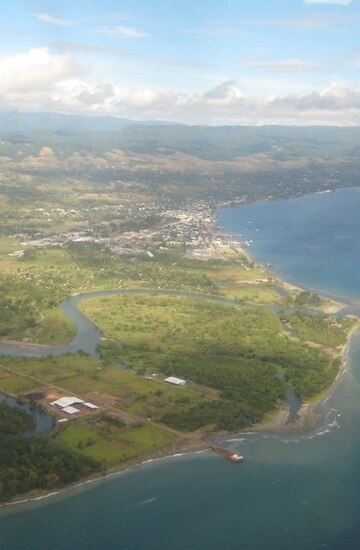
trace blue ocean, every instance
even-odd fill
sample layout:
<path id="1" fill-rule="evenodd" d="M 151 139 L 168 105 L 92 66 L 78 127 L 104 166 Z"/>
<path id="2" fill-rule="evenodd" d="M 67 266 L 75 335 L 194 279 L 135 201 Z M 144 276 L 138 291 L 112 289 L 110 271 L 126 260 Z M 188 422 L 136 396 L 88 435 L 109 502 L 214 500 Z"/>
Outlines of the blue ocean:
<path id="1" fill-rule="evenodd" d="M 341 297 L 360 298 L 360 209 L 360 188 L 355 189 L 343 189 L 332 192 L 319 193 L 290 200 L 256 203 L 242 207 L 229 208 L 222 211 L 219 216 L 219 224 L 228 231 L 250 244 L 248 251 L 255 261 L 271 263 L 271 270 L 287 281 L 319 291 L 325 291 Z"/>
<path id="2" fill-rule="evenodd" d="M 323 421 L 313 433 L 305 435 L 262 434 L 246 433 L 223 440 L 226 446 L 245 455 L 245 463 L 237 465 L 209 452 L 173 457 L 148 463 L 134 469 L 41 501 L 5 508 L 0 511 L 0 549 L 13 550 L 116 550 L 207 550 L 228 547 L 244 550 L 299 550 L 308 549 L 355 550 L 360 547 L 360 333 L 353 338 L 348 357 L 349 369 L 338 386 L 322 406 Z M 294 283 L 351 299 L 360 300 L 360 257 L 359 232 L 360 190 L 349 189 L 284 201 L 261 203 L 223 210 L 219 215 L 219 222 L 225 230 L 244 240 L 254 241 L 248 250 L 256 261 L 269 262 L 275 272 Z"/>

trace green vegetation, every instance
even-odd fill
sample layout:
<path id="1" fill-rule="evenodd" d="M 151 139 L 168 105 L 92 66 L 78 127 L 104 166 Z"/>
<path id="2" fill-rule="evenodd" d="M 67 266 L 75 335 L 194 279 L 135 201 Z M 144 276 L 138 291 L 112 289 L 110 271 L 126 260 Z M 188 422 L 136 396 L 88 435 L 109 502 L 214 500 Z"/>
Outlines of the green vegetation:
<path id="1" fill-rule="evenodd" d="M 0 116 L 2 172 L 0 176 L 0 338 L 54 345 L 72 340 L 77 329 L 56 306 L 72 294 L 105 289 L 170 289 L 226 297 L 240 304 L 289 306 L 325 310 L 325 301 L 312 293 L 289 289 L 256 265 L 236 246 L 216 246 L 211 218 L 220 201 L 282 198 L 335 187 L 358 185 L 353 158 L 359 130 L 284 128 L 197 128 L 127 124 L 107 118 L 105 129 L 100 119 L 81 119 L 90 132 L 78 132 L 78 119 L 5 113 Z M 1 357 L 0 390 L 17 395 L 40 389 L 47 398 L 52 392 L 80 396 L 100 404 L 101 412 L 84 411 L 56 429 L 51 439 L 0 438 L 0 499 L 10 499 L 15 493 L 36 489 L 53 489 L 107 467 L 134 460 L 175 441 L 177 431 L 198 431 L 192 439 L 217 429 L 235 430 L 259 421 L 278 406 L 290 386 L 304 399 L 311 398 L 330 384 L 339 370 L 339 346 L 343 344 L 354 321 L 304 313 L 275 315 L 259 307 L 234 307 L 207 301 L 168 297 L 123 296 L 94 299 L 81 305 L 83 310 L 105 334 L 99 346 L 101 361 L 79 354 L 43 358 Z M 174 387 L 164 382 L 166 375 L 177 375 L 187 379 L 185 387 Z M 204 262 L 196 247 L 205 247 Z"/>
<path id="2" fill-rule="evenodd" d="M 88 421 L 77 422 L 67 425 L 60 430 L 57 439 L 66 445 L 69 449 L 76 450 L 85 456 L 89 456 L 108 467 L 145 455 L 173 442 L 176 436 L 157 427 L 147 424 L 127 425 L 118 418 L 110 415 L 101 415 Z"/>
<path id="3" fill-rule="evenodd" d="M 344 345 L 348 334 L 357 321 L 355 318 L 344 317 L 339 319 L 326 315 L 312 315 L 302 312 L 291 313 L 283 312 L 281 315 L 281 320 L 294 330 L 295 330 L 301 339 L 321 345 L 335 347 Z"/>
<path id="4" fill-rule="evenodd" d="M 301 291 L 295 296 L 294 301 L 295 305 L 300 306 L 315 306 L 315 307 L 320 305 L 322 301 L 321 297 L 315 293 L 313 293 L 306 291 Z"/>
<path id="5" fill-rule="evenodd" d="M 282 329 L 279 318 L 270 312 L 259 309 L 239 308 L 190 299 L 153 296 L 122 296 L 91 299 L 81 304 L 82 311 L 94 321 L 109 338 L 122 341 L 123 349 L 117 349 L 117 359 L 139 372 L 158 370 L 165 375 L 176 375 L 192 380 L 186 387 L 189 392 L 193 384 L 198 384 L 202 388 L 211 388 L 219 393 L 205 396 L 196 403 L 183 393 L 185 388 L 175 389 L 182 398 L 176 404 L 176 410 L 156 413 L 154 417 L 178 429 L 190 430 L 210 423 L 219 429 L 236 429 L 250 422 L 257 421 L 274 408 L 286 392 L 286 381 L 303 398 L 309 398 L 328 386 L 336 375 L 338 365 L 335 359 L 301 340 L 288 337 Z M 144 410 L 149 414 L 148 399 L 144 399 L 137 410 Z M 114 359 L 113 349 L 108 357 L 106 347 L 103 352 L 109 361 Z M 193 388 L 194 394 L 201 395 L 201 390 Z M 278 376 L 279 371 L 283 373 L 283 377 Z"/>
<path id="6" fill-rule="evenodd" d="M 240 262 L 227 262 L 226 264 L 217 262 L 213 262 L 213 264 L 206 263 L 205 267 L 202 263 L 202 268 L 210 279 L 216 283 L 220 281 L 229 284 L 233 284 L 257 280 L 262 280 L 268 276 L 263 270 L 258 267 L 256 267 L 248 260 L 246 256 L 242 255 L 240 257 Z"/>
<path id="7" fill-rule="evenodd" d="M 40 262 L 36 264 L 26 262 L 23 267 L 8 272 L 4 270 L 0 277 L 0 337 L 19 339 L 25 338 L 32 339 L 38 335 L 41 343 L 58 343 L 61 338 L 69 339 L 74 333 L 74 327 L 60 313 L 51 311 L 59 302 L 69 295 L 74 285 L 73 278 L 65 266 L 61 267 L 45 266 Z M 59 331 L 59 336 L 54 335 Z"/>
<path id="8" fill-rule="evenodd" d="M 49 345 L 54 345 L 61 344 L 65 342 L 69 342 L 76 336 L 77 328 L 74 322 L 72 321 L 58 309 L 53 309 L 44 313 L 42 318 L 35 326 L 27 330 L 27 337 L 30 339 L 40 344 Z"/>
<path id="9" fill-rule="evenodd" d="M 145 259 L 140 257 L 131 261 L 127 258 L 115 256 L 101 246 L 91 245 L 72 245 L 69 249 L 73 259 L 80 270 L 87 270 L 91 273 L 93 287 L 108 288 L 155 288 L 185 290 L 212 294 L 218 292 L 216 287 L 204 272 L 204 267 L 202 263 L 182 258 L 183 250 L 169 251 L 160 253 L 155 260 L 149 258 Z"/>
<path id="10" fill-rule="evenodd" d="M 86 374 L 89 378 L 93 378 L 97 374 L 97 369 L 101 367 L 101 362 L 94 359 L 83 354 L 67 354 L 59 356 L 51 356 L 43 358 L 9 357 L 1 357 L 0 363 L 6 373 L 6 377 L 0 377 L 0 388 L 5 384 L 7 380 L 20 378 L 27 381 L 32 382 L 32 387 L 36 386 L 36 380 L 46 384 L 55 383 L 62 383 L 68 379 L 73 379 Z M 12 370 L 6 370 L 7 368 Z"/>
<path id="11" fill-rule="evenodd" d="M 282 303 L 282 299 L 276 291 L 267 284 L 246 284 L 246 282 L 264 278 L 264 272 L 257 268 L 251 267 L 246 257 L 240 256 L 238 260 L 229 262 L 226 266 L 220 261 L 205 262 L 183 258 L 184 251 L 181 247 L 175 250 L 163 252 L 154 259 L 134 258 L 130 261 L 126 258 L 116 256 L 101 246 L 94 243 L 73 244 L 66 249 L 60 248 L 33 250 L 18 261 L 12 260 L 7 267 L 0 272 L 0 337 L 54 345 L 69 341 L 76 335 L 76 327 L 56 307 L 59 302 L 73 294 L 99 289 L 128 288 L 172 289 L 223 296 L 257 304 Z M 8 251 L 8 238 L 3 244 Z M 227 280 L 227 284 L 219 285 L 219 281 Z"/>
<path id="12" fill-rule="evenodd" d="M 7 393 L 16 395 L 25 393 L 33 389 L 38 387 L 38 385 L 35 381 L 23 376 L 12 373 L 12 374 L 5 372 L 0 378 L 0 386 L 1 390 Z"/>
<path id="13" fill-rule="evenodd" d="M 284 300 L 283 297 L 268 285 L 246 284 L 240 285 L 229 285 L 221 287 L 222 292 L 225 296 L 238 301 L 242 303 L 260 305 L 264 305 L 283 304 Z"/>
<path id="14" fill-rule="evenodd" d="M 287 345 L 284 347 L 275 348 L 274 353 L 270 356 L 272 360 L 276 362 L 280 370 L 285 373 L 286 379 L 290 387 L 294 389 L 298 396 L 304 401 L 311 399 L 331 385 L 335 378 L 340 365 L 340 357 L 337 355 L 330 355 L 322 351 L 321 349 L 317 349 L 303 341 L 287 339 Z"/>
<path id="15" fill-rule="evenodd" d="M 180 253 L 163 253 L 155 260 L 141 258 L 131 262 L 125 258 L 115 256 L 101 246 L 94 244 L 73 245 L 68 249 L 34 250 L 30 256 L 16 262 L 10 270 L 3 270 L 0 274 L 0 337 L 19 340 L 23 339 L 44 344 L 58 344 L 71 340 L 75 334 L 75 326 L 60 312 L 54 309 L 60 301 L 73 294 L 99 289 L 126 288 L 151 288 L 174 289 L 211 294 L 218 294 L 219 290 L 204 272 L 203 263 L 184 259 Z"/>
<path id="16" fill-rule="evenodd" d="M 0 501 L 7 501 L 20 494 L 35 490 L 47 491 L 55 489 L 89 476 L 101 469 L 100 464 L 93 459 L 67 449 L 62 445 L 45 438 L 33 437 L 29 438 L 20 436 L 12 437 L 0 436 Z"/>
<path id="17" fill-rule="evenodd" d="M 5 402 L 0 402 L 0 434 L 7 435 L 15 435 L 27 431 L 32 430 L 36 427 L 36 422 L 33 416 L 25 411 L 20 409 L 16 407 L 12 407 L 8 406 Z"/>
<path id="18" fill-rule="evenodd" d="M 182 388 L 180 393 L 176 388 L 165 383 L 156 377 L 148 379 L 137 373 L 114 366 L 108 359 L 102 363 L 84 355 L 66 355 L 43 358 L 25 358 L 5 357 L 1 359 L 3 370 L 0 374 L 0 388 L 4 385 L 15 386 L 20 378 L 23 384 L 27 382 L 31 383 L 31 389 L 50 383 L 60 385 L 73 394 L 85 395 L 100 392 L 109 396 L 109 402 L 114 408 L 138 415 L 142 418 L 158 418 L 160 414 L 166 414 L 176 411 L 180 404 L 184 403 L 193 406 L 217 395 L 213 390 L 201 387 L 197 388 L 195 384 L 193 389 Z M 38 384 L 32 379 L 36 377 Z"/>

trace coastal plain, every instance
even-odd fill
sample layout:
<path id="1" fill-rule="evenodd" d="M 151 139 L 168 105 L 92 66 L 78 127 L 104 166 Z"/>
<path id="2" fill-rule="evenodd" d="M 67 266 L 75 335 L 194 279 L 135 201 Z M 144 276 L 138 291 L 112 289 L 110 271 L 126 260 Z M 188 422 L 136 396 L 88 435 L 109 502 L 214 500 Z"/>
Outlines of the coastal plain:
<path id="1" fill-rule="evenodd" d="M 40 357 L 2 357 L 0 363 L 0 390 L 23 399 L 36 399 L 36 403 L 54 416 L 57 426 L 49 436 L 70 451 L 95 460 L 101 469 L 118 468 L 143 460 L 147 457 L 187 449 L 205 448 L 215 432 L 240 430 L 268 419 L 276 409 L 284 410 L 287 388 L 292 386 L 305 401 L 331 385 L 339 369 L 341 349 L 355 321 L 349 318 L 336 321 L 320 310 L 329 306 L 329 301 L 302 291 L 285 292 L 280 281 L 275 280 L 260 266 L 252 266 L 247 256 L 238 248 L 234 262 L 232 245 L 230 259 L 205 261 L 182 259 L 182 250 L 170 253 L 177 266 L 184 262 L 183 269 L 205 282 L 202 294 L 198 285 L 184 296 L 146 295 L 147 287 L 129 296 L 106 296 L 87 299 L 80 303 L 81 311 L 97 325 L 102 335 L 98 348 L 99 358 L 80 354 Z M 63 338 L 59 338 L 59 322 L 75 331 L 75 324 L 58 310 L 47 308 L 47 318 L 55 320 L 54 324 L 47 322 L 47 339 L 42 338 L 43 316 L 26 330 L 22 345 L 33 347 L 40 344 L 56 342 L 72 335 L 62 331 Z M 74 419 L 51 406 L 50 401 L 65 395 L 75 395 L 96 404 L 97 411 L 81 411 Z M 56 249 L 34 251 L 28 264 L 36 274 L 38 254 L 42 271 L 45 257 L 49 253 L 53 270 L 57 254 L 64 262 L 64 250 Z M 187 383 L 181 387 L 175 387 L 165 381 L 166 376 L 181 376 Z M 234 287 L 244 291 L 247 302 L 233 297 Z M 317 309 L 317 316 L 305 311 L 302 301 Z M 172 268 L 165 258 L 166 276 L 171 278 Z M 268 310 L 269 303 L 279 308 L 278 314 Z M 303 312 L 296 313 L 299 301 Z M 277 297 L 272 303 L 269 297 L 272 293 Z M 207 294 L 209 286 L 214 289 L 212 295 Z M 22 259 L 12 260 L 21 264 Z"/>
<path id="2" fill-rule="evenodd" d="M 5 140 L 9 159 L 2 159 L 4 174 L 1 185 L 0 290 L 0 333 L 3 343 L 18 343 L 25 357 L 0 357 L 0 391 L 33 402 L 54 417 L 54 429 L 42 438 L 44 448 L 51 443 L 69 453 L 63 460 L 77 460 L 80 478 L 137 463 L 149 457 L 185 449 L 206 448 L 217 433 L 233 433 L 268 421 L 279 410 L 285 422 L 287 392 L 292 389 L 301 401 L 309 401 L 330 388 L 341 367 L 341 352 L 357 320 L 347 317 L 332 318 L 326 312 L 336 312 L 344 305 L 285 283 L 265 266 L 254 263 L 248 254 L 249 241 L 224 232 L 216 223 L 216 208 L 258 199 L 299 194 L 299 178 L 290 186 L 292 170 L 308 169 L 308 159 L 285 165 L 281 187 L 270 178 L 265 189 L 266 174 L 258 171 L 259 156 L 230 164 L 209 158 L 201 164 L 211 181 L 210 192 L 202 178 L 197 179 L 181 156 L 168 155 L 167 162 L 145 155 L 140 169 L 138 155 L 111 151 L 112 167 L 100 164 L 99 157 L 111 154 L 105 151 L 81 164 L 53 160 L 59 146 L 54 135 L 47 135 L 53 152 L 44 151 L 43 136 L 27 137 L 31 146 L 24 155 L 11 155 L 12 140 Z M 57 306 L 73 295 L 117 289 L 130 292 L 128 296 L 95 296 L 82 302 L 79 309 L 99 329 L 101 336 L 96 354 L 75 353 L 42 355 L 41 350 L 53 346 L 54 351 L 74 338 L 79 326 Z M 70 482 L 50 469 L 45 487 L 38 484 L 39 472 L 32 472 L 33 485 L 7 487 L 1 498 L 7 500 L 22 492 L 54 489 Z M 73 416 L 50 404 L 69 395 L 92 403 L 96 409 L 80 408 Z M 178 387 L 165 380 L 175 376 L 184 382 Z M 222 194 L 215 192 L 219 178 L 224 180 Z M 9 473 L 9 463 L 0 469 L 4 480 Z M 241 172 L 245 180 L 234 178 L 234 171 Z M 274 157 L 272 170 L 282 163 Z M 321 179 L 321 189 L 331 180 Z M 28 348 L 35 356 L 25 356 Z M 249 185 L 255 177 L 258 185 Z"/>

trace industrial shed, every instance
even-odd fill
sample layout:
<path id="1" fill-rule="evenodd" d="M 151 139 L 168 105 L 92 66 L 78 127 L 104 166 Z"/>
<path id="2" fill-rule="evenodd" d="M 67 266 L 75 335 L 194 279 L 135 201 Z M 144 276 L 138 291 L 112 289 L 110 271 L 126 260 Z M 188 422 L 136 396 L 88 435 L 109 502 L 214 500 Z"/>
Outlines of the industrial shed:
<path id="1" fill-rule="evenodd" d="M 167 378 L 166 377 L 165 382 L 177 386 L 182 386 L 186 384 L 186 380 L 177 377 L 171 376 Z"/>
<path id="2" fill-rule="evenodd" d="M 66 396 L 54 401 L 50 403 L 50 405 L 57 406 L 63 409 L 67 407 L 71 407 L 72 405 L 85 403 L 84 402 L 84 401 L 74 396 L 70 396 L 68 397 Z"/>

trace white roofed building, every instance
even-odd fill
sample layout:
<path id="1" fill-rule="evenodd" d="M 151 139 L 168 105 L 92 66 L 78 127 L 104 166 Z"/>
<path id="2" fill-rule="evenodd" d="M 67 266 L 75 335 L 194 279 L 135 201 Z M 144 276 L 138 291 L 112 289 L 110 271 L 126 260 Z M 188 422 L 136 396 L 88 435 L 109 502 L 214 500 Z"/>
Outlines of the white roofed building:
<path id="1" fill-rule="evenodd" d="M 80 412 L 79 409 L 76 408 L 72 406 L 67 406 L 62 409 L 63 411 L 64 412 L 70 415 L 72 415 Z"/>
<path id="2" fill-rule="evenodd" d="M 182 386 L 186 384 L 186 380 L 177 377 L 171 376 L 167 378 L 166 377 L 165 382 L 178 386 Z"/>
<path id="3" fill-rule="evenodd" d="M 57 406 L 63 409 L 67 407 L 70 407 L 75 404 L 80 404 L 84 403 L 84 401 L 74 396 L 70 396 L 68 397 L 66 396 L 54 401 L 50 403 L 50 405 Z"/>
<path id="4" fill-rule="evenodd" d="M 83 402 L 83 405 L 88 408 L 94 410 L 98 409 L 99 407 L 94 404 L 90 402 Z"/>
<path id="5" fill-rule="evenodd" d="M 65 413 L 69 415 L 73 415 L 77 413 L 84 413 L 86 409 L 88 409 L 86 412 L 94 411 L 99 409 L 98 406 L 88 401 L 85 401 L 77 397 L 73 396 L 64 396 L 54 401 L 50 402 L 50 405 L 59 408 L 61 412 Z M 80 405 L 80 408 L 75 407 L 74 405 Z"/>

